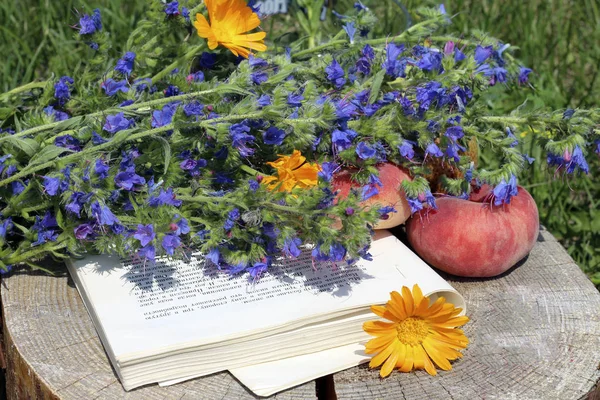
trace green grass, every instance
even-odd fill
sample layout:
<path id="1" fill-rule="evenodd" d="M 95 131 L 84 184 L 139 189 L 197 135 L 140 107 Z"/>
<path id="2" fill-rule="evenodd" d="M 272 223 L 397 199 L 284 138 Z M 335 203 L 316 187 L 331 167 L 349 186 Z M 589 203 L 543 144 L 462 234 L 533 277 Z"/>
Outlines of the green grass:
<path id="1" fill-rule="evenodd" d="M 516 53 L 526 66 L 533 68 L 536 73 L 531 77 L 536 90 L 526 89 L 505 94 L 498 92 L 487 98 L 490 108 L 499 112 L 513 109 L 527 100 L 527 107 L 600 107 L 600 28 L 600 3 L 596 0 L 445 0 L 446 9 L 455 21 L 449 31 L 464 33 L 467 37 L 470 30 L 479 29 L 519 48 Z M 3 57 L 0 75 L 0 93 L 37 78 L 47 78 L 53 73 L 60 76 L 75 71 L 87 49 L 76 40 L 76 32 L 72 27 L 79 20 L 74 8 L 89 13 L 96 7 L 101 9 L 105 29 L 116 39 L 114 43 L 123 43 L 151 0 L 66 0 L 60 1 L 42 0 L 0 1 L 0 53 Z M 520 182 L 532 193 L 539 207 L 541 221 L 563 244 L 575 260 L 596 284 L 600 285 L 600 196 L 600 182 L 594 174 L 600 171 L 600 164 L 595 154 L 588 154 L 591 172 L 589 177 L 571 177 L 555 176 L 545 165 L 542 149 L 525 143 L 530 154 L 537 158 L 533 167 L 520 177 Z M 440 2 L 432 0 L 362 0 L 382 17 L 375 29 L 381 34 L 396 34 L 405 29 L 410 21 L 398 4 L 410 11 L 422 6 L 435 6 Z M 352 5 L 355 0 L 338 0 L 336 10 Z M 279 18 L 290 24 L 296 23 L 292 18 Z M 122 48 L 114 48 L 114 56 L 120 55 Z M 273 27 L 273 23 L 266 23 L 265 28 Z"/>
<path id="2" fill-rule="evenodd" d="M 145 1 L 95 0 L 20 0 L 22 1 L 0 1 L 0 52 L 3 58 L 0 68 L 0 93 L 38 78 L 48 78 L 53 73 L 57 75 L 66 75 L 77 69 L 86 49 L 76 38 L 77 32 L 73 27 L 78 23 L 79 17 L 76 10 L 85 13 L 91 13 L 94 8 L 99 8 L 103 17 L 104 29 L 111 33 L 118 43 L 125 43 L 130 31 L 143 12 Z M 121 49 L 114 49 L 117 54 Z"/>

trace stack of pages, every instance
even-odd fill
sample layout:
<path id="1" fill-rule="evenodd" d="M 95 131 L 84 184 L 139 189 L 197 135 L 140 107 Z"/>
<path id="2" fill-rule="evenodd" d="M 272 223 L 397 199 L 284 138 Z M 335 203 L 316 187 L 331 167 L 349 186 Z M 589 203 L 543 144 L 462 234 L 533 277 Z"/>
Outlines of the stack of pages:
<path id="1" fill-rule="evenodd" d="M 370 305 L 387 303 L 390 292 L 417 283 L 433 302 L 440 295 L 464 310 L 464 299 L 444 280 L 389 232 L 380 232 L 371 247 L 372 261 L 363 260 L 353 266 L 313 263 L 308 250 L 297 259 L 282 259 L 257 282 L 249 281 L 247 276 L 229 276 L 203 260 L 200 254 L 185 262 L 164 259 L 152 265 L 140 265 L 111 256 L 93 256 L 67 262 L 69 269 L 117 374 L 126 390 L 152 383 L 167 385 L 225 370 L 229 371 L 257 395 L 264 396 L 358 364 L 368 359 L 362 351 L 364 342 L 370 338 L 362 329 L 363 322 L 377 318 L 370 310 Z"/>

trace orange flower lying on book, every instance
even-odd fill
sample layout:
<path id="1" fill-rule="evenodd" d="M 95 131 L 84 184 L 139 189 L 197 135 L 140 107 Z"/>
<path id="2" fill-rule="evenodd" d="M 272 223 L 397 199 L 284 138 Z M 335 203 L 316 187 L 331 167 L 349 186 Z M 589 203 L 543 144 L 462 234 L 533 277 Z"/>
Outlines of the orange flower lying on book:
<path id="1" fill-rule="evenodd" d="M 366 343 L 366 354 L 378 353 L 371 359 L 369 366 L 373 368 L 383 365 L 380 371 L 380 377 L 387 377 L 396 366 L 402 372 L 409 372 L 414 369 L 424 369 L 431 375 L 437 374 L 434 363 L 443 370 L 451 370 L 450 360 L 454 360 L 463 356 L 458 350 L 466 348 L 468 341 L 462 330 L 455 328 L 468 322 L 469 318 L 465 316 L 458 316 L 462 310 L 440 297 L 431 305 L 428 297 L 423 296 L 421 289 L 415 283 L 412 293 L 408 287 L 402 287 L 402 295 L 395 291 L 391 293 L 391 298 L 385 306 L 372 306 L 371 309 L 375 314 L 392 322 L 376 321 L 368 321 L 364 323 L 363 328 L 367 333 L 376 337 Z"/>
<path id="2" fill-rule="evenodd" d="M 309 188 L 318 185 L 318 173 L 321 169 L 319 165 L 307 163 L 305 157 L 301 155 L 300 151 L 295 150 L 291 156 L 282 156 L 274 162 L 266 163 L 277 170 L 277 176 L 268 176 L 263 179 L 262 183 L 268 185 L 269 190 L 274 190 L 290 192 L 296 187 L 305 188 Z"/>
<path id="3" fill-rule="evenodd" d="M 196 14 L 196 20 L 194 24 L 198 32 L 199 36 L 207 39 L 209 49 L 213 50 L 220 45 L 226 47 L 236 56 L 240 55 L 246 58 L 250 55 L 250 50 L 264 51 L 268 48 L 264 45 L 265 32 L 245 33 L 256 28 L 260 25 L 260 18 L 247 5 L 245 0 L 204 0 L 210 20 L 210 24 L 203 14 Z"/>

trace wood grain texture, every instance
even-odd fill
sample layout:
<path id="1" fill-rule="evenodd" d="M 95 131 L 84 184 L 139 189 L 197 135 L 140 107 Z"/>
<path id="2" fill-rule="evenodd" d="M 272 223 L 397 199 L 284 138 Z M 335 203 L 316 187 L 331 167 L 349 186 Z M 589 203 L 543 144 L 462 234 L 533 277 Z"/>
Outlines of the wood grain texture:
<path id="1" fill-rule="evenodd" d="M 542 231 L 535 247 L 529 256 L 502 276 L 485 280 L 460 278 L 445 276 L 465 298 L 470 319 L 464 330 L 470 341 L 462 359 L 454 362 L 452 371 L 442 371 L 434 378 L 423 371 L 405 374 L 395 372 L 389 377 L 383 380 L 378 377 L 378 371 L 361 366 L 333 375 L 337 399 L 510 399 L 521 400 L 593 398 L 592 390 L 600 378 L 600 294 L 556 240 L 546 231 Z"/>
<path id="2" fill-rule="evenodd" d="M 393 373 L 389 378 L 380 381 L 377 371 L 370 371 L 364 366 L 350 369 L 334 375 L 335 390 L 338 399 L 569 399 L 597 398 L 598 390 L 590 392 L 600 377 L 600 295 L 568 255 L 549 233 L 543 231 L 535 248 L 526 260 L 500 277 L 486 280 L 447 278 L 465 297 L 471 322 L 464 328 L 471 342 L 462 359 L 454 363 L 453 370 L 432 377 L 421 371 L 408 374 Z M 252 399 L 256 398 L 226 372 L 164 388 L 152 385 L 129 392 L 124 391 L 112 369 L 87 313 L 70 279 L 64 274 L 54 277 L 29 273 L 17 273 L 4 280 L 1 291 L 7 364 L 8 399 Z M 315 399 L 315 384 L 310 382 L 272 397 L 276 399 Z M 321 388 L 320 398 L 332 397 L 332 388 Z"/>
<path id="3" fill-rule="evenodd" d="M 194 399 L 211 400 L 258 399 L 227 372 L 223 372 L 164 388 L 152 384 L 126 393 L 113 371 L 92 323 L 75 287 L 62 266 L 55 266 L 58 275 L 53 277 L 48 275 L 28 273 L 17 273 L 3 280 L 1 291 L 3 314 L 4 338 L 7 362 L 7 399 L 62 399 L 66 400 L 97 399 Z M 279 400 L 300 400 L 316 398 L 315 383 L 311 382 L 280 393 L 271 398 Z"/>

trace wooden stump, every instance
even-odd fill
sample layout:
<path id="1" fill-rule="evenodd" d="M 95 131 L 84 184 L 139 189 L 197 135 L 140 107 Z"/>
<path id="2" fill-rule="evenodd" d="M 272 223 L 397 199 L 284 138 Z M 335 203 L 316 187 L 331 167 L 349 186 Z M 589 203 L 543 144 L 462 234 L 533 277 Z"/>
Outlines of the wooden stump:
<path id="1" fill-rule="evenodd" d="M 462 360 L 454 363 L 453 370 L 431 377 L 422 371 L 408 374 L 393 373 L 388 379 L 380 380 L 377 372 L 361 366 L 334 375 L 330 386 L 322 379 L 317 386 L 320 398 L 357 399 L 572 399 L 595 398 L 590 392 L 600 377 L 600 295 L 553 237 L 544 231 L 533 251 L 527 259 L 501 277 L 485 280 L 447 278 L 465 296 L 471 321 L 464 328 L 471 341 Z M 24 272 L 14 274 L 3 280 L 1 291 L 4 325 L 4 337 L 7 365 L 7 393 L 9 399 L 115 399 L 251 399 L 256 398 L 229 374 L 225 372 L 164 388 L 153 385 L 125 392 L 112 369 L 87 313 L 69 277 L 64 274 L 64 267 L 56 266 L 63 273 L 54 277 Z M 273 396 L 277 399 L 315 399 L 315 383 L 308 383 Z"/>
<path id="2" fill-rule="evenodd" d="M 168 387 L 152 385 L 125 392 L 112 368 L 91 320 L 70 277 L 66 273 L 64 265 L 56 265 L 50 268 L 57 272 L 57 276 L 24 272 L 15 274 L 3 280 L 1 292 L 4 328 L 4 346 L 7 364 L 7 396 L 8 400 L 35 399 L 71 399 L 75 400 L 102 399 L 168 399 L 213 400 L 258 399 L 226 371 Z M 315 382 L 310 382 L 271 397 L 280 400 L 300 400 L 316 398 Z"/>
<path id="3" fill-rule="evenodd" d="M 378 372 L 362 367 L 353 368 L 334 375 L 335 390 L 339 400 L 352 399 L 511 399 L 519 400 L 574 399 L 592 398 L 600 393 L 600 389 L 593 390 L 600 377 L 600 294 L 551 234 L 543 230 L 534 249 L 527 258 L 500 277 L 483 280 L 443 276 L 466 298 L 467 314 L 472 320 L 463 328 L 470 341 L 462 359 L 454 363 L 451 371 L 441 371 L 435 378 L 422 371 L 406 374 L 394 373 L 386 379 L 379 379 Z"/>

